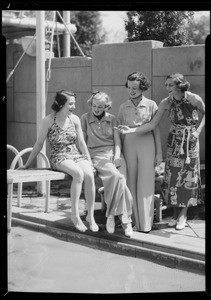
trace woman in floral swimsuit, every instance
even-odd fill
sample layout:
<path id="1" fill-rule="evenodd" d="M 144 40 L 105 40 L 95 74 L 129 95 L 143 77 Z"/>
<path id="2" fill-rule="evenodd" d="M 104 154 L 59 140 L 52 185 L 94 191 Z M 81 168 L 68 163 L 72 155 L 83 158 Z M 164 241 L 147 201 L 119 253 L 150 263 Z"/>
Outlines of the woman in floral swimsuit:
<path id="1" fill-rule="evenodd" d="M 28 168 L 29 166 L 41 150 L 46 137 L 49 140 L 51 154 L 49 159 L 53 169 L 56 170 L 65 172 L 72 176 L 71 190 L 72 206 L 72 210 L 71 219 L 74 225 L 79 231 L 83 232 L 87 230 L 87 228 L 80 218 L 79 209 L 79 198 L 81 193 L 83 180 L 85 184 L 85 196 L 87 201 L 88 213 L 86 220 L 89 224 L 92 231 L 98 231 L 99 228 L 95 221 L 94 214 L 95 188 L 93 166 L 82 132 L 80 120 L 73 112 L 75 108 L 75 94 L 69 92 L 65 90 L 61 90 L 56 94 L 54 102 L 51 107 L 55 111 L 43 119 L 39 136 L 27 161 L 23 168 Z"/>
<path id="2" fill-rule="evenodd" d="M 200 176 L 199 138 L 199 135 L 205 124 L 205 107 L 204 103 L 199 95 L 189 92 L 190 83 L 186 80 L 182 74 L 176 73 L 167 77 L 165 84 L 169 96 L 160 102 L 157 113 L 151 121 L 134 129 L 124 126 L 119 126 L 119 131 L 125 134 L 135 132 L 144 133 L 154 129 L 161 119 L 165 111 L 169 111 L 169 117 L 172 124 L 169 133 L 167 143 L 167 150 L 164 181 L 164 196 L 166 203 L 170 206 L 174 207 L 174 211 L 173 216 L 168 225 L 170 227 L 176 227 L 177 231 L 184 228 L 186 224 L 187 214 L 187 210 L 189 206 L 195 206 L 201 201 L 200 188 L 201 181 Z M 200 111 L 203 116 L 197 128 L 196 127 L 199 120 L 198 111 Z"/>

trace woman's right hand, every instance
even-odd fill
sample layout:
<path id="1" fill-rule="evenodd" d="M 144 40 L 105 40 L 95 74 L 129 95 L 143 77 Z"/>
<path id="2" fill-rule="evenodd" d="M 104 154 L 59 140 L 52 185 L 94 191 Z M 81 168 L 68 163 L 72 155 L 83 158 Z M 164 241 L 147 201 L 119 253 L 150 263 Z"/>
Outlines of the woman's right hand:
<path id="1" fill-rule="evenodd" d="M 134 132 L 134 128 L 131 128 L 125 125 L 120 125 L 116 128 L 118 129 L 120 133 L 125 134 L 131 133 Z"/>
<path id="2" fill-rule="evenodd" d="M 95 176 L 96 176 L 97 172 L 97 171 L 93 164 L 91 163 L 93 162 L 90 162 L 92 170 Z"/>
<path id="3" fill-rule="evenodd" d="M 117 169 L 118 168 L 121 166 L 121 158 L 117 158 L 119 159 L 114 159 L 113 163 Z"/>

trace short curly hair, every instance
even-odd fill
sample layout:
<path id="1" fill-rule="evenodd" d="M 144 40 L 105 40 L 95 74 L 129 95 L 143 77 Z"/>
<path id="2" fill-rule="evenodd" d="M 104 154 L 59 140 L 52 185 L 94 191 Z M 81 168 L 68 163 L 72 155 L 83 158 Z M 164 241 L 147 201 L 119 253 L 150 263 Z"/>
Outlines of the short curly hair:
<path id="1" fill-rule="evenodd" d="M 53 111 L 54 110 L 56 112 L 60 111 L 63 106 L 64 106 L 67 101 L 67 96 L 74 96 L 76 100 L 76 96 L 75 93 L 70 92 L 66 90 L 61 90 L 56 93 L 54 101 L 51 107 Z"/>
<path id="2" fill-rule="evenodd" d="M 182 92 L 183 92 L 187 91 L 190 87 L 190 83 L 185 79 L 184 75 L 183 75 L 179 73 L 174 73 L 172 74 L 167 76 L 166 79 L 166 80 L 168 79 L 172 79 L 173 81 L 178 87 L 181 91 Z"/>
<path id="3" fill-rule="evenodd" d="M 109 96 L 104 92 L 100 91 L 95 91 L 97 92 L 93 92 L 91 97 L 87 100 L 88 106 L 91 108 L 92 107 L 93 99 L 95 99 L 99 100 L 103 98 L 105 99 L 105 106 L 106 110 L 109 110 L 111 108 L 112 104 L 112 102 Z"/>
<path id="4" fill-rule="evenodd" d="M 143 91 L 145 91 L 149 89 L 150 85 L 149 79 L 147 78 L 145 74 L 138 72 L 133 72 L 133 73 L 128 75 L 127 78 L 125 85 L 126 88 L 128 88 L 128 81 L 139 81 L 139 88 Z"/>

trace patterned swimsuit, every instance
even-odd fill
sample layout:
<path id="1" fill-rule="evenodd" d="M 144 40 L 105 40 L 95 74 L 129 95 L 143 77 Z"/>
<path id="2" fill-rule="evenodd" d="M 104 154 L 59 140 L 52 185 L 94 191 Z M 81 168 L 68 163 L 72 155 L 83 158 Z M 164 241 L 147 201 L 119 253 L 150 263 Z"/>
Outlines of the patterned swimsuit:
<path id="1" fill-rule="evenodd" d="M 69 119 L 69 124 L 67 128 L 66 129 L 62 129 L 56 122 L 56 115 L 55 115 L 53 124 L 52 125 L 48 132 L 47 136 L 50 146 L 50 150 L 51 154 L 49 159 L 51 164 L 52 168 L 56 170 L 58 165 L 63 161 L 67 159 L 77 162 L 84 159 L 87 159 L 87 155 L 81 154 L 76 144 L 77 140 L 77 134 L 74 123 L 72 122 L 70 118 Z"/>
<path id="2" fill-rule="evenodd" d="M 177 206 L 179 207 L 194 206 L 201 202 L 200 187 L 201 187 L 200 172 L 199 145 L 199 140 L 197 139 L 191 138 L 191 133 L 196 130 L 196 124 L 198 120 L 198 116 L 197 109 L 184 97 L 181 101 L 171 100 L 169 114 L 170 120 L 172 124 L 170 130 L 167 143 L 167 153 L 165 169 L 164 183 L 163 185 L 165 202 L 170 206 Z"/>

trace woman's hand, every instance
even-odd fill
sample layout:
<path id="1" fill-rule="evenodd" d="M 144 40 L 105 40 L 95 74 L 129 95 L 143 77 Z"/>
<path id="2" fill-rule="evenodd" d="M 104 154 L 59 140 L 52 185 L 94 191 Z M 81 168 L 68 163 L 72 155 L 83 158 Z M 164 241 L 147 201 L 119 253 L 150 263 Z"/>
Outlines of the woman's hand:
<path id="1" fill-rule="evenodd" d="M 96 169 L 92 163 L 93 162 L 90 162 L 92 170 L 95 176 L 97 174 L 97 170 Z"/>
<path id="2" fill-rule="evenodd" d="M 155 166 L 158 166 L 162 163 L 163 159 L 162 154 L 158 154 L 160 153 L 156 154 L 155 159 Z"/>
<path id="3" fill-rule="evenodd" d="M 199 137 L 199 132 L 198 134 L 197 130 L 193 132 L 192 131 L 191 139 L 198 139 Z"/>
<path id="4" fill-rule="evenodd" d="M 118 168 L 121 166 L 121 158 L 117 158 L 119 159 L 115 159 L 114 158 L 113 163 L 117 169 Z"/>
<path id="5" fill-rule="evenodd" d="M 125 125 L 120 125 L 116 128 L 118 129 L 120 133 L 125 134 L 131 133 L 135 131 L 135 129 L 133 128 L 131 128 Z"/>
<path id="6" fill-rule="evenodd" d="M 93 172 L 96 177 L 97 171 L 93 166 L 92 168 Z"/>

